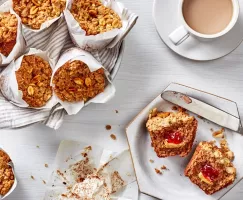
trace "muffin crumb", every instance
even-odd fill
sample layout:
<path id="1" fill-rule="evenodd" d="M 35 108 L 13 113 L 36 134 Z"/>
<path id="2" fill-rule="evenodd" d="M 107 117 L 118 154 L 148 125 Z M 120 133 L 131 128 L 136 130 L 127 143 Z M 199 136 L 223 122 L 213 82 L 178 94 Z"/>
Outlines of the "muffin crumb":
<path id="1" fill-rule="evenodd" d="M 158 174 L 162 175 L 162 173 L 159 169 L 155 168 L 155 172 Z"/>
<path id="2" fill-rule="evenodd" d="M 106 125 L 106 130 L 111 130 L 112 126 L 111 128 L 111 125 Z"/>
<path id="3" fill-rule="evenodd" d="M 110 137 L 114 140 L 116 140 L 117 139 L 115 135 L 113 134 L 111 134 Z"/>

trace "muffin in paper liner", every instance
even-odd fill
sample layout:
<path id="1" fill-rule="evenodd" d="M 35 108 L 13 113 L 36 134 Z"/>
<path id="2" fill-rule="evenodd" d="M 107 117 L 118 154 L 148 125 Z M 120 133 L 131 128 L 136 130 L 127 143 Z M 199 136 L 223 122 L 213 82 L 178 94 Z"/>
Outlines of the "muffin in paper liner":
<path id="1" fill-rule="evenodd" d="M 120 34 L 127 31 L 128 21 L 128 20 L 123 13 L 126 9 L 123 4 L 114 0 L 101 0 L 101 3 L 105 6 L 112 9 L 121 19 L 122 23 L 122 27 L 119 29 L 113 29 L 109 31 L 95 35 L 91 35 L 87 36 L 86 31 L 82 29 L 70 11 L 73 1 L 74 0 L 70 0 L 68 3 L 67 8 L 64 12 L 64 14 L 72 41 L 78 46 L 83 49 L 86 50 L 90 51 L 95 50 L 99 50 L 105 47 Z"/>
<path id="2" fill-rule="evenodd" d="M 17 186 L 17 181 L 14 169 L 14 165 L 12 161 L 7 164 L 10 166 L 11 166 L 13 172 L 14 178 L 14 183 L 11 188 L 6 194 L 2 196 L 3 195 L 0 195 L 0 199 L 4 199 L 8 197 L 15 189 Z M 0 151 L 2 151 L 8 155 L 4 150 L 0 147 Z"/>
<path id="3" fill-rule="evenodd" d="M 73 115 L 78 113 L 82 108 L 90 103 L 105 103 L 111 99 L 115 94 L 115 88 L 112 83 L 109 77 L 110 75 L 108 71 L 90 54 L 87 52 L 78 48 L 71 48 L 62 54 L 53 72 L 52 78 L 51 81 L 52 86 L 55 87 L 53 83 L 53 78 L 55 74 L 56 71 L 65 64 L 65 63 L 70 62 L 77 60 L 79 60 L 86 64 L 91 72 L 93 72 L 103 67 L 105 74 L 106 83 L 104 91 L 100 93 L 86 102 L 82 101 L 72 102 L 63 101 L 59 98 L 57 96 L 55 92 L 55 90 L 53 94 L 60 104 L 62 105 L 69 115 Z"/>
<path id="4" fill-rule="evenodd" d="M 48 53 L 43 51 L 31 48 L 28 53 L 20 57 L 16 60 L 11 62 L 9 66 L 5 68 L 1 74 L 0 79 L 0 88 L 2 93 L 4 97 L 8 99 L 10 102 L 19 107 L 27 108 L 31 108 L 23 99 L 23 92 L 18 89 L 18 85 L 15 73 L 20 67 L 24 56 L 27 55 L 35 55 L 40 57 L 49 63 L 51 68 L 52 68 L 52 73 L 54 69 L 54 64 L 52 60 L 49 58 Z M 58 103 L 53 94 L 52 96 L 49 100 L 44 106 L 40 107 L 36 107 L 33 109 L 50 109 L 55 105 Z"/>
<path id="5" fill-rule="evenodd" d="M 0 67 L 3 66 L 5 66 L 22 54 L 25 50 L 26 48 L 26 44 L 24 38 L 22 34 L 21 20 L 17 14 L 12 10 L 11 6 L 11 2 L 9 1 L 8 1 L 1 5 L 0 6 L 0 12 L 10 12 L 10 13 L 15 15 L 18 21 L 17 30 L 16 44 L 14 46 L 12 50 L 8 56 L 4 56 L 4 55 L 0 53 Z"/>
<path id="6" fill-rule="evenodd" d="M 63 16 L 63 11 L 59 16 L 50 20 L 48 20 L 41 24 L 41 25 L 39 29 L 33 29 L 27 25 L 26 25 L 22 23 L 22 26 L 24 31 L 28 31 L 37 33 L 42 31 L 48 28 L 49 27 L 59 19 Z M 9 0 L 12 8 L 14 11 L 13 4 L 13 0 Z M 66 9 L 68 4 L 68 0 L 66 0 L 66 5 L 64 9 L 64 10 Z M 35 2 L 38 2 L 38 0 L 35 0 Z M 19 15 L 20 20 L 21 22 L 21 19 Z"/>

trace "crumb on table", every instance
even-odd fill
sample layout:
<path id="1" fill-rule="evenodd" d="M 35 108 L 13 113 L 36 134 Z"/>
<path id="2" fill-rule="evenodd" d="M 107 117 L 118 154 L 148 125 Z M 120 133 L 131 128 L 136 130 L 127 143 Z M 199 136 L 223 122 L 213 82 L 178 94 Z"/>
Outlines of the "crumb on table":
<path id="1" fill-rule="evenodd" d="M 150 159 L 150 161 L 149 159 L 150 163 L 154 163 L 154 160 Z"/>
<path id="2" fill-rule="evenodd" d="M 111 125 L 106 125 L 106 130 L 111 130 L 112 126 L 111 128 Z"/>
<path id="3" fill-rule="evenodd" d="M 117 139 L 115 135 L 113 134 L 111 134 L 110 137 L 114 140 L 116 140 Z"/>
<path id="4" fill-rule="evenodd" d="M 47 168 L 48 168 L 48 164 L 43 165 Z"/>

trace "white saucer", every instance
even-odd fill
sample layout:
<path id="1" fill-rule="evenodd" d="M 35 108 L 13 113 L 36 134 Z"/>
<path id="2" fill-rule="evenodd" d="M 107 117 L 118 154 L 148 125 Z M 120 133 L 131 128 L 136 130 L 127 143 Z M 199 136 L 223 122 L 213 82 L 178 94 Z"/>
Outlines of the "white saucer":
<path id="1" fill-rule="evenodd" d="M 230 53 L 234 50 L 240 45 L 243 40 L 243 13 L 241 10 L 238 21 L 234 28 L 230 32 L 223 36 L 217 39 L 207 42 L 200 41 L 197 39 L 191 36 L 179 46 L 175 46 L 170 40 L 168 36 L 172 32 L 177 28 L 182 25 L 180 22 L 178 11 L 178 4 L 179 0 L 154 0 L 153 12 L 153 16 L 156 27 L 158 32 L 165 44 L 175 52 L 180 55 L 187 58 L 194 60 L 198 60 L 203 61 L 216 59 L 224 56 Z M 243 8 L 243 1 L 239 1 L 240 7 Z"/>

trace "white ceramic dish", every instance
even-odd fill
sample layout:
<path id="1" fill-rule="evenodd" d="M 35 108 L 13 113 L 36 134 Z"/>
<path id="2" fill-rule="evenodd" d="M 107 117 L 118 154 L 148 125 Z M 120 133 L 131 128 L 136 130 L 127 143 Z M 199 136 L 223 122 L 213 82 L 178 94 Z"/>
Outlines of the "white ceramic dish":
<path id="1" fill-rule="evenodd" d="M 159 110 L 167 111 L 171 111 L 172 104 L 163 100 L 160 95 L 152 101 L 147 107 L 143 109 L 127 128 L 126 132 L 133 160 L 139 188 L 141 192 L 160 199 L 167 200 L 216 200 L 220 199 L 236 185 L 243 178 L 243 159 L 242 155 L 243 149 L 243 136 L 230 130 L 225 131 L 226 138 L 232 151 L 235 153 L 235 157 L 234 164 L 237 169 L 237 178 L 233 184 L 213 195 L 207 195 L 187 178 L 184 175 L 184 170 L 190 159 L 191 158 L 197 144 L 201 141 L 208 141 L 215 140 L 212 136 L 211 128 L 218 131 L 221 127 L 206 120 L 201 119 L 196 116 L 199 123 L 197 134 L 191 153 L 185 159 L 178 156 L 165 158 L 158 158 L 151 146 L 151 142 L 149 134 L 146 129 L 145 124 L 150 110 L 155 107 Z M 204 101 L 237 117 L 239 117 L 237 106 L 235 102 L 191 88 L 178 84 L 173 83 L 165 89 L 169 90 L 181 92 L 193 97 Z M 163 175 L 160 175 L 155 172 L 155 168 L 159 168 L 164 165 L 170 170 L 164 171 Z M 154 163 L 149 162 L 150 159 L 154 160 Z"/>
<path id="2" fill-rule="evenodd" d="M 181 26 L 181 23 L 178 10 L 179 8 L 179 0 L 154 0 L 153 12 L 153 16 L 156 27 L 159 34 L 161 38 L 168 47 L 175 52 L 180 55 L 187 58 L 194 60 L 203 61 L 216 59 L 224 56 L 230 53 L 234 50 L 240 45 L 243 40 L 243 12 L 240 12 L 238 20 L 232 30 L 225 35 L 216 39 L 211 41 L 207 41 L 199 40 L 194 37 L 190 37 L 179 46 L 174 45 L 170 39 L 169 40 L 169 35 L 177 28 Z M 243 8 L 243 1 L 239 1 L 240 7 Z"/>

